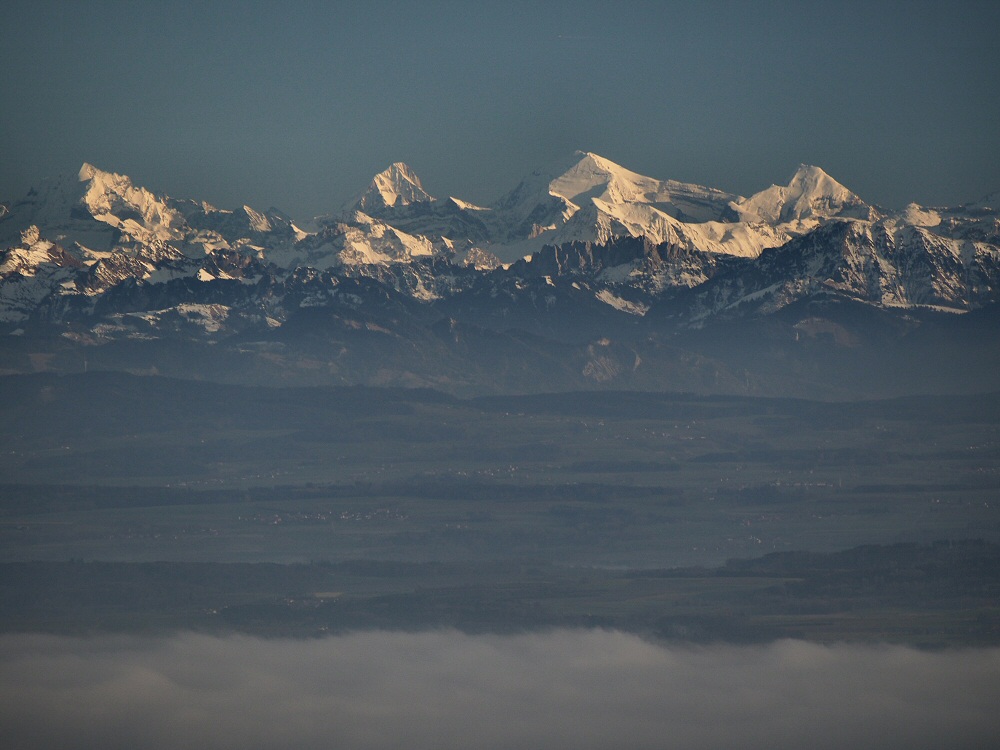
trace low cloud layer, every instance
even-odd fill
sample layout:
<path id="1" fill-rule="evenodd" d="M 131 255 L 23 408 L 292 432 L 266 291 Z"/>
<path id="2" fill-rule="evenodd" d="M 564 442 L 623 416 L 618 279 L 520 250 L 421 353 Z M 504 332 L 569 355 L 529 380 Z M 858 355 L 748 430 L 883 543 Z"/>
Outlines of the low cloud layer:
<path id="1" fill-rule="evenodd" d="M 472 636 L 450 632 L 411 634 L 374 632 L 307 641 L 187 635 L 154 639 L 107 637 L 85 639 L 32 636 L 0 636 L 0 734 L 10 748 L 205 748 L 209 750 L 281 748 L 576 748 L 893 748 L 986 747 L 999 735 L 1000 649 L 931 653 L 896 647 L 825 646 L 789 641 L 762 647 L 665 648 L 626 634 L 600 631 L 572 631 L 518 636 Z"/>

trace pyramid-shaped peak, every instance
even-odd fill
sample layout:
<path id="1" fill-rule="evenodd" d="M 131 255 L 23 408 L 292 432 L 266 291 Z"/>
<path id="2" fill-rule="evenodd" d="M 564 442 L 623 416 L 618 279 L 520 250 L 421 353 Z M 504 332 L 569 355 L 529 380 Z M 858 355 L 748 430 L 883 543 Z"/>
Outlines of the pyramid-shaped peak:
<path id="1" fill-rule="evenodd" d="M 661 184 L 658 180 L 633 172 L 599 155 L 589 152 L 577 151 L 574 155 L 575 159 L 567 169 L 554 177 L 549 186 L 551 194 L 558 196 L 577 203 L 585 196 L 595 197 L 603 195 L 617 202 L 624 200 L 641 200 L 643 195 L 657 192 Z"/>
<path id="2" fill-rule="evenodd" d="M 846 209 L 867 206 L 862 199 L 819 167 L 811 165 L 801 164 L 789 184 L 789 198 L 794 198 L 798 203 L 798 210 L 805 213 L 815 213 L 821 215 L 831 215 L 830 212 L 841 213 Z"/>
<path id="3" fill-rule="evenodd" d="M 580 164 L 589 163 L 601 168 L 612 170 L 620 170 L 624 168 L 611 160 L 598 154 L 592 152 L 576 151 L 577 155 L 580 156 Z"/>
<path id="4" fill-rule="evenodd" d="M 355 208 L 368 213 L 382 209 L 400 207 L 416 203 L 434 201 L 433 197 L 424 190 L 420 179 L 410 167 L 403 162 L 395 162 L 386 169 L 375 176 L 370 186 L 357 202 Z"/>
<path id="5" fill-rule="evenodd" d="M 614 221 L 630 222 L 638 216 L 649 217 L 666 215 L 696 222 L 719 221 L 730 213 L 729 203 L 739 196 L 693 184 L 649 177 L 630 170 L 596 153 L 579 150 L 534 172 L 522 180 L 517 187 L 494 204 L 494 208 L 514 229 L 515 233 L 536 237 L 538 230 L 560 226 L 586 208 L 586 214 L 579 214 L 578 223 L 595 211 L 614 216 Z"/>
<path id="6" fill-rule="evenodd" d="M 821 168 L 817 166 L 805 164 L 800 164 L 788 185 L 789 188 L 801 187 L 802 189 L 814 191 L 821 191 L 827 194 L 842 193 L 850 193 L 850 191 Z"/>
<path id="7" fill-rule="evenodd" d="M 835 216 L 858 218 L 869 218 L 872 209 L 858 196 L 819 167 L 801 163 L 787 185 L 774 185 L 754 195 L 734 203 L 733 207 L 744 221 L 762 221 L 773 224 L 813 218 L 827 218 Z"/>
<path id="8" fill-rule="evenodd" d="M 401 178 L 419 185 L 420 179 L 408 164 L 402 161 L 392 162 L 392 164 L 380 174 L 389 174 L 397 176 Z"/>
<path id="9" fill-rule="evenodd" d="M 535 169 L 527 179 L 534 181 L 542 180 L 549 181 L 556 179 L 568 173 L 588 170 L 607 174 L 614 171 L 625 170 L 621 166 L 597 154 L 581 150 L 577 150 L 554 159 L 549 160 L 544 164 Z"/>
<path id="10" fill-rule="evenodd" d="M 636 175 L 636 174 L 607 158 L 595 153 L 577 150 L 567 162 L 566 172 L 588 170 L 612 176 L 620 174 L 629 175 Z"/>

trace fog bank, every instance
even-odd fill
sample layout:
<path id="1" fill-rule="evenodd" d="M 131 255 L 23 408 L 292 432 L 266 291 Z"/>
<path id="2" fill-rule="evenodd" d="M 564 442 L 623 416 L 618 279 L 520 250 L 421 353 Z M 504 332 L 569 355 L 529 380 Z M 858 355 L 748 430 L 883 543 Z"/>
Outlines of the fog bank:
<path id="1" fill-rule="evenodd" d="M 79 638 L 21 635 L 0 637 L 0 734 L 10 748 L 271 748 L 640 748 L 892 748 L 987 747 L 1000 733 L 996 696 L 1000 694 L 1000 648 L 930 653 L 899 647 L 825 646 L 793 641 L 753 647 L 663 647 L 620 632 L 563 631 L 516 636 L 473 636 L 450 632 L 412 634 L 369 632 L 309 641 L 185 635 L 163 638 L 113 637 Z"/>

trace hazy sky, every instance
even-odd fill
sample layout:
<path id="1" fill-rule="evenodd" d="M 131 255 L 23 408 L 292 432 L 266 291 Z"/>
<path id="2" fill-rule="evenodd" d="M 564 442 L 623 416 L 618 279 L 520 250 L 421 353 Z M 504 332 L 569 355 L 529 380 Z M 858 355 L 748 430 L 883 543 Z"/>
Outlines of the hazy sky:
<path id="1" fill-rule="evenodd" d="M 788 179 L 800 162 L 817 164 L 870 201 L 897 208 L 910 201 L 959 204 L 1000 189 L 1000 59 L 996 43 L 1000 3 L 798 2 L 407 2 L 58 2 L 7 0 L 0 25 L 0 199 L 15 199 L 43 176 L 74 170 L 85 160 L 132 177 L 154 191 L 208 200 L 224 207 L 276 205 L 299 219 L 331 210 L 365 187 L 373 174 L 397 159 L 410 163 L 433 195 L 490 203 L 533 169 L 578 149 L 593 151 L 649 176 L 697 182 L 745 194 Z"/>

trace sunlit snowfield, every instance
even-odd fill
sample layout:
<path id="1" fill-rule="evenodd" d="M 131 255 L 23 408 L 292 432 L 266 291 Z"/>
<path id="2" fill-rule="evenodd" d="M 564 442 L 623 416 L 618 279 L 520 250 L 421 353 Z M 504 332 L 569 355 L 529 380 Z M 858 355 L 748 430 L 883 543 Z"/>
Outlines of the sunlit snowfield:
<path id="1" fill-rule="evenodd" d="M 514 748 L 896 748 L 987 747 L 1000 733 L 995 697 L 1000 693 L 1000 649 L 925 652 L 901 647 L 825 646 L 785 640 L 767 646 L 663 647 L 626 634 L 604 631 L 558 631 L 516 636 L 470 636 L 454 632 L 404 633 L 370 632 L 313 640 L 270 640 L 242 637 L 220 638 L 189 634 L 161 638 L 13 636 L 0 637 L 0 731 L 11 748 Z"/>

